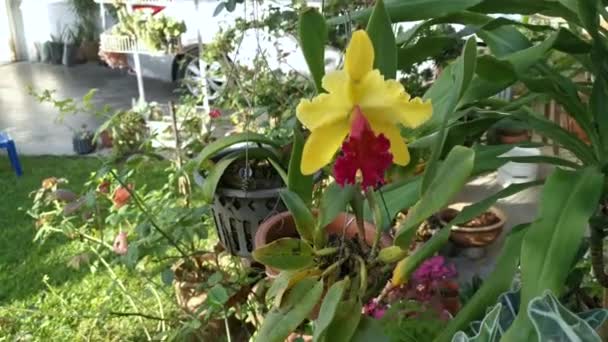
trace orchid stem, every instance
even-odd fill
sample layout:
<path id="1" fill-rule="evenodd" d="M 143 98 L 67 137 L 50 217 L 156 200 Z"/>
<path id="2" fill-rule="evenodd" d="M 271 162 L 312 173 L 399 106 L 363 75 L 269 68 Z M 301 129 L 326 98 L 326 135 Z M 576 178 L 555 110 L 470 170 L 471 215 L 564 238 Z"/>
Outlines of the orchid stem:
<path id="1" fill-rule="evenodd" d="M 365 227 L 364 218 L 364 202 L 362 197 L 360 193 L 356 192 L 353 199 L 351 203 L 355 215 L 357 230 L 357 235 L 358 241 L 363 251 L 368 252 L 368 246 L 365 240 L 365 232 L 364 225 Z"/>
<path id="2" fill-rule="evenodd" d="M 371 252 L 369 256 L 371 259 L 375 258 L 378 246 L 382 233 L 382 214 L 381 210 L 376 201 L 375 195 L 373 189 L 371 188 L 366 191 L 366 196 L 371 210 L 372 210 L 374 217 L 374 221 L 376 228 L 376 230 Z"/>

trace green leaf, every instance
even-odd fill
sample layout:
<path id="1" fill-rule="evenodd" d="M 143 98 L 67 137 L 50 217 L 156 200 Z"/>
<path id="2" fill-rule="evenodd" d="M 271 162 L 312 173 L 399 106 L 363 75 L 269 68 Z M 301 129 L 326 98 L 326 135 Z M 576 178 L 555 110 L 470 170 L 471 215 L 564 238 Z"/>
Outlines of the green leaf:
<path id="1" fill-rule="evenodd" d="M 382 325 L 379 320 L 371 318 L 372 317 L 363 316 L 360 321 L 359 325 L 351 342 L 389 342 L 392 340 L 384 333 L 384 329 Z"/>
<path id="2" fill-rule="evenodd" d="M 401 284 L 409 280 L 410 275 L 412 274 L 421 263 L 435 254 L 448 242 L 450 234 L 450 227 L 448 226 L 440 230 L 412 254 L 408 256 L 397 264 L 394 271 L 393 280 L 396 284 Z"/>
<path id="3" fill-rule="evenodd" d="M 533 181 L 519 184 L 512 184 L 498 192 L 480 201 L 465 207 L 459 213 L 450 223 L 453 225 L 457 225 L 465 223 L 480 215 L 489 209 L 499 199 L 513 195 L 531 187 L 542 185 L 544 181 Z"/>
<path id="4" fill-rule="evenodd" d="M 454 46 L 458 42 L 457 38 L 445 36 L 440 36 L 438 37 L 421 37 L 416 43 L 399 49 L 398 52 L 398 68 L 401 70 L 406 69 L 415 64 L 423 62 L 432 57 L 439 56 L 446 48 Z"/>
<path id="5" fill-rule="evenodd" d="M 391 20 L 382 0 L 377 0 L 374 7 L 366 29 L 374 47 L 375 54 L 374 63 L 374 67 L 379 70 L 386 79 L 395 79 L 397 68 L 397 51 L 395 39 L 391 24 Z"/>
<path id="6" fill-rule="evenodd" d="M 318 93 L 323 92 L 322 83 L 322 79 L 325 73 L 325 65 L 324 61 L 325 47 L 327 41 L 328 33 L 327 26 L 324 17 L 319 13 L 317 9 L 309 7 L 300 14 L 299 23 L 299 32 L 300 42 L 304 56 L 314 81 Z"/>
<path id="7" fill-rule="evenodd" d="M 267 291 L 265 299 L 268 302 L 273 301 L 276 307 L 280 307 L 283 301 L 284 294 L 293 286 L 304 279 L 311 278 L 317 278 L 322 272 L 316 268 L 309 268 L 295 271 L 281 271 L 277 277 L 272 280 L 272 284 L 269 290 Z"/>
<path id="8" fill-rule="evenodd" d="M 606 86 L 605 78 L 599 77 L 594 82 L 589 105 L 591 113 L 593 114 L 594 120 L 597 125 L 601 141 L 603 147 L 604 155 L 608 149 L 608 103 L 606 100 L 608 97 L 608 90 Z"/>
<path id="9" fill-rule="evenodd" d="M 260 342 L 283 342 L 289 334 L 297 328 L 308 316 L 317 304 L 323 293 L 323 281 L 307 278 L 297 283 L 286 295 L 284 302 L 281 307 L 272 309 L 266 316 L 258 332 L 255 341 Z"/>
<path id="10" fill-rule="evenodd" d="M 381 203 L 379 203 L 382 212 L 384 216 L 381 222 L 392 222 L 394 217 L 402 210 L 408 209 L 416 203 L 420 197 L 420 186 L 422 178 L 417 176 L 412 179 L 408 179 L 403 182 L 392 183 L 378 190 L 377 191 L 377 197 L 381 198 Z M 367 204 L 365 207 L 365 218 L 371 221 L 373 218 L 373 214 Z"/>
<path id="11" fill-rule="evenodd" d="M 270 150 L 262 148 L 252 148 L 247 151 L 243 150 L 234 152 L 226 156 L 216 163 L 213 169 L 209 172 L 202 185 L 202 197 L 205 202 L 211 203 L 218 185 L 227 168 L 235 161 L 243 158 L 246 154 L 251 158 L 261 159 L 268 158 L 276 158 L 276 155 L 271 152 Z"/>
<path id="12" fill-rule="evenodd" d="M 317 229 L 323 229 L 335 219 L 340 213 L 344 212 L 348 204 L 353 197 L 357 188 L 355 185 L 348 185 L 343 188 L 338 184 L 334 182 L 327 187 L 324 191 L 321 199 L 319 211 L 319 218 L 317 224 Z"/>
<path id="13" fill-rule="evenodd" d="M 410 209 L 406 220 L 399 230 L 395 239 L 395 245 L 406 249 L 411 241 L 412 231 L 415 231 L 420 223 L 444 207 L 461 189 L 466 183 L 473 169 L 475 155 L 474 151 L 468 148 L 460 146 L 455 146 L 445 159 L 440 165 L 436 175 L 416 205 Z"/>
<path id="14" fill-rule="evenodd" d="M 456 332 L 466 329 L 471 322 L 484 316 L 487 309 L 495 303 L 499 295 L 509 289 L 513 280 L 516 271 L 519 264 L 520 248 L 523 238 L 526 232 L 527 225 L 522 225 L 513 228 L 507 236 L 501 253 L 497 259 L 496 265 L 493 271 L 484 281 L 481 287 L 458 313 L 455 318 L 451 320 L 438 337 L 433 341 L 438 342 L 446 342 L 451 341 L 452 337 Z"/>
<path id="15" fill-rule="evenodd" d="M 211 288 L 208 292 L 207 295 L 207 299 L 211 304 L 219 306 L 223 306 L 228 300 L 230 298 L 226 289 L 220 284 L 217 284 Z"/>
<path id="16" fill-rule="evenodd" d="M 386 7 L 391 18 L 394 23 L 406 21 L 415 21 L 430 18 L 435 18 L 465 10 L 482 2 L 482 0 L 452 0 L 448 1 L 442 0 L 411 0 L 407 1 L 392 1 L 387 3 Z M 348 16 L 341 16 L 328 20 L 328 25 L 342 25 L 350 21 L 351 19 L 360 22 L 366 21 L 372 13 L 371 8 L 366 10 L 358 11 Z"/>
<path id="17" fill-rule="evenodd" d="M 362 317 L 362 305 L 359 299 L 351 299 L 341 303 L 339 309 L 331 323 L 327 328 L 325 332 L 325 337 L 324 341 L 329 342 L 350 342 L 357 328 Z"/>
<path id="18" fill-rule="evenodd" d="M 473 77 L 475 71 L 476 55 L 476 43 L 475 38 L 470 38 L 466 43 L 460 57 L 453 63 L 449 65 L 439 78 L 427 92 L 424 96 L 425 99 L 431 98 L 433 107 L 433 115 L 429 121 L 425 124 L 425 127 L 432 127 L 435 122 L 441 122 L 437 140 L 432 152 L 431 158 L 427 165 L 422 182 L 422 192 L 425 192 L 431 182 L 434 178 L 437 170 L 437 164 L 443 149 L 447 133 L 448 117 L 456 108 L 458 102 Z"/>
<path id="19" fill-rule="evenodd" d="M 287 184 L 289 190 L 299 195 L 299 196 L 308 207 L 312 202 L 313 179 L 313 175 L 307 176 L 303 175 L 300 168 L 303 148 L 305 141 L 300 129 L 296 128 L 294 131 L 293 147 L 292 148 L 288 171 L 288 180 Z"/>
<path id="20" fill-rule="evenodd" d="M 601 342 L 602 340 L 593 327 L 588 324 L 586 320 L 573 313 L 560 303 L 558 299 L 552 294 L 550 290 L 546 290 L 541 297 L 536 297 L 531 300 L 527 308 L 527 313 L 541 341 L 570 341 Z M 604 319 L 607 311 L 603 309 Z"/>
<path id="21" fill-rule="evenodd" d="M 345 292 L 348 288 L 351 281 L 347 278 L 333 284 L 329 289 L 322 302 L 317 320 L 315 322 L 315 326 L 313 338 L 314 341 L 318 341 L 323 338 L 326 330 L 329 327 L 337 313 L 339 305 L 342 301 Z"/>
<path id="22" fill-rule="evenodd" d="M 502 303 L 497 303 L 484 318 L 481 323 L 479 328 L 479 332 L 474 336 L 470 338 L 462 331 L 457 332 L 453 337 L 452 342 L 489 342 L 498 341 L 496 337 L 500 328 L 500 315 L 502 308 Z"/>
<path id="23" fill-rule="evenodd" d="M 477 62 L 476 73 L 481 78 L 496 83 L 513 83 L 517 78 L 513 65 L 508 61 L 497 59 L 496 57 L 489 55 L 485 55 L 478 58 Z"/>
<path id="24" fill-rule="evenodd" d="M 233 145 L 241 143 L 249 143 L 266 144 L 275 147 L 279 146 L 275 141 L 260 134 L 249 132 L 244 132 L 231 135 L 217 140 L 207 145 L 192 162 L 195 164 L 195 168 L 200 168 L 201 164 L 205 162 L 211 157 Z"/>
<path id="25" fill-rule="evenodd" d="M 309 242 L 313 241 L 315 225 L 315 220 L 311 212 L 299 196 L 295 193 L 288 190 L 282 190 L 280 194 L 281 198 L 291 213 L 293 215 L 297 230 L 300 236 L 305 240 Z"/>
<path id="26" fill-rule="evenodd" d="M 563 265 L 571 265 L 587 228 L 588 221 L 597 208 L 603 185 L 603 175 L 593 167 L 574 171 L 568 171 L 557 169 L 548 177 L 541 196 L 539 214 L 537 220 L 532 223 L 523 241 L 521 252 L 521 273 L 522 277 L 521 306 L 526 308 L 534 297 L 542 295 L 545 290 L 550 290 L 557 295 L 561 295 L 570 268 Z M 505 340 L 527 341 L 535 339 L 534 330 L 527 314 L 521 310 L 514 323 L 505 336 Z"/>
<path id="27" fill-rule="evenodd" d="M 532 112 L 529 110 L 525 109 L 511 113 L 512 116 L 523 121 L 524 121 L 539 134 L 559 143 L 563 147 L 574 153 L 582 161 L 587 164 L 593 164 L 595 160 L 593 153 L 589 146 L 588 146 L 577 137 L 563 128 L 558 124 L 545 118 L 543 115 Z"/>
<path id="28" fill-rule="evenodd" d="M 282 238 L 260 247 L 256 247 L 252 255 L 255 260 L 265 265 L 282 270 L 296 270 L 304 268 L 311 265 L 313 263 L 314 255 L 313 249 L 311 245 L 302 240 L 293 238 Z"/>
<path id="29" fill-rule="evenodd" d="M 493 29 L 483 29 L 478 31 L 477 34 L 488 46 L 494 55 L 499 58 L 524 49 L 528 48 L 532 45 L 523 33 L 522 33 L 513 26 L 501 26 Z"/>

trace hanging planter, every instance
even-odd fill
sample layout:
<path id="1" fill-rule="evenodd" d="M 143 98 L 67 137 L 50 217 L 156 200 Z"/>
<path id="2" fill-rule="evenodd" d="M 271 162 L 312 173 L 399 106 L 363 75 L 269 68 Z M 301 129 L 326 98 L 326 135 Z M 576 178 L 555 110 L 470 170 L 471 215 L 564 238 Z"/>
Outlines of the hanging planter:
<path id="1" fill-rule="evenodd" d="M 222 243 L 231 254 L 249 258 L 255 246 L 254 241 L 255 236 L 261 222 L 274 214 L 284 211 L 285 207 L 280 198 L 279 193 L 283 186 L 281 178 L 270 165 L 254 161 L 250 163 L 255 167 L 246 167 L 244 161 L 239 161 L 224 175 L 222 184 L 218 187 L 213 197 L 212 211 L 218 234 Z M 244 172 L 249 172 L 249 185 L 243 182 Z M 242 189 L 237 188 L 241 182 Z"/>
<path id="2" fill-rule="evenodd" d="M 195 182 L 201 187 L 203 199 L 211 205 L 212 212 L 218 235 L 227 251 L 234 255 L 249 258 L 254 248 L 254 238 L 259 225 L 270 216 L 286 210 L 279 196 L 280 190 L 284 188 L 285 180 L 277 170 L 282 160 L 279 146 L 273 141 L 264 136 L 254 133 L 245 132 L 231 135 L 215 141 L 204 148 L 199 154 L 197 161 L 202 174 L 195 173 Z"/>

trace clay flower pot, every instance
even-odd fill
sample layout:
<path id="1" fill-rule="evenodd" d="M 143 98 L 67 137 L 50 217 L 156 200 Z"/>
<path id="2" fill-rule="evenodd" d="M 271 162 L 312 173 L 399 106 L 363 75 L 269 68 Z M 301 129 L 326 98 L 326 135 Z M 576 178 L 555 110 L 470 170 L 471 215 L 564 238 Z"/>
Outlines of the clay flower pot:
<path id="1" fill-rule="evenodd" d="M 255 249 L 279 239 L 288 237 L 299 238 L 294 219 L 291 213 L 287 211 L 273 216 L 266 220 L 259 226 L 255 236 Z M 347 239 L 355 239 L 357 235 L 357 226 L 355 216 L 347 213 L 341 213 L 328 225 L 325 228 L 329 235 L 341 235 L 343 231 Z M 365 242 L 372 247 L 376 231 L 375 225 L 365 221 L 364 229 L 365 233 Z M 382 235 L 379 244 L 380 247 L 389 247 L 392 243 L 391 238 L 387 235 Z M 267 274 L 272 277 L 278 275 L 279 271 L 269 267 L 266 267 Z"/>
<path id="2" fill-rule="evenodd" d="M 499 130 L 498 129 L 497 136 L 499 141 L 503 144 L 515 144 L 525 142 L 530 140 L 530 132 L 526 130 L 517 132 L 507 132 Z"/>
<path id="3" fill-rule="evenodd" d="M 495 241 L 501 233 L 506 221 L 506 216 L 503 211 L 495 207 L 490 207 L 484 214 L 491 214 L 494 219 L 491 223 L 477 225 L 467 224 L 452 226 L 451 230 L 450 239 L 457 244 L 463 247 L 483 247 L 488 245 Z M 446 225 L 465 207 L 472 203 L 456 203 L 443 210 L 439 213 L 439 217 L 442 223 Z"/>

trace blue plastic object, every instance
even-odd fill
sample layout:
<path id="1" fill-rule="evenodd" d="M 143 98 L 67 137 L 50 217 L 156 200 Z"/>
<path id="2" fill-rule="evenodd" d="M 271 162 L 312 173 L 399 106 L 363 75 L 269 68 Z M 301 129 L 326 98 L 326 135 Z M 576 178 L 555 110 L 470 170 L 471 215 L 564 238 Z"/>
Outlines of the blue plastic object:
<path id="1" fill-rule="evenodd" d="M 9 159 L 14 170 L 18 177 L 22 175 L 22 170 L 20 162 L 17 153 L 14 141 L 9 137 L 7 133 L 0 132 L 0 148 L 4 148 L 7 149 Z"/>

